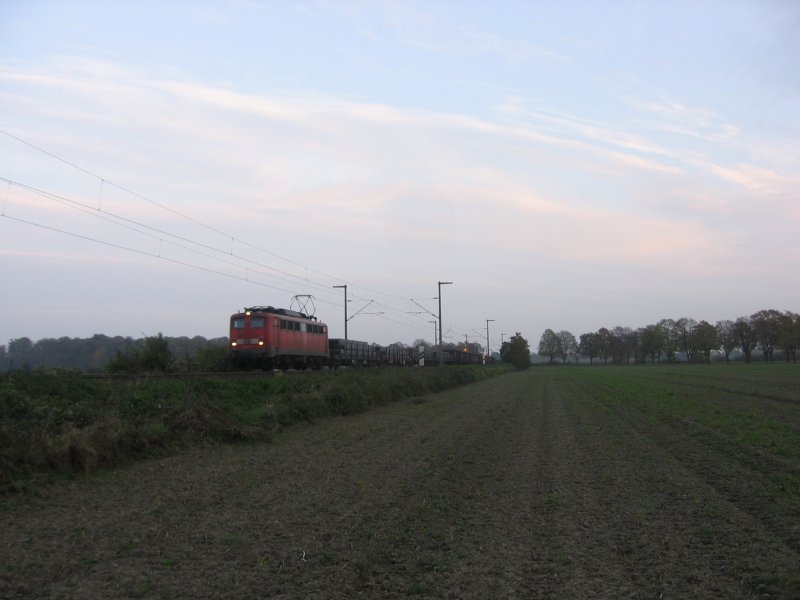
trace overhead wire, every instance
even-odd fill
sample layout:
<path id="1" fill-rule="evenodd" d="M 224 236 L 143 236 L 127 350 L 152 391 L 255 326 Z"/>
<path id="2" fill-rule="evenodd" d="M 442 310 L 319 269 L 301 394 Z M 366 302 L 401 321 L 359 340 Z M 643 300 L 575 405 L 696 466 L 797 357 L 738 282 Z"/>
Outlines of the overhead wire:
<path id="1" fill-rule="evenodd" d="M 96 209 L 80 202 L 2 177 L 7 183 L 7 192 L 2 217 L 5 213 L 12 184 L 76 208 L 81 207 L 86 212 L 97 217 L 100 212 L 119 221 L 105 219 L 120 226 L 127 223 L 218 253 L 230 256 L 236 259 L 286 276 L 317 288 L 318 292 L 331 289 L 330 285 L 308 278 L 307 274 L 311 272 L 338 282 L 344 282 L 344 279 L 303 264 L 272 251 L 232 235 L 191 216 L 119 184 L 5 130 L 0 129 L 0 133 L 80 172 L 99 181 L 98 204 Z M 208 230 L 231 241 L 231 250 L 228 251 L 182 236 L 103 210 L 102 205 L 106 185 L 110 186 Z M 234 242 L 306 270 L 306 278 L 232 252 Z M 406 317 L 415 317 L 420 320 L 420 316 L 387 303 L 353 293 L 351 298 L 363 301 L 373 300 L 377 306 Z M 251 282 L 291 294 L 291 291 L 177 260 L 164 258 L 173 262 L 201 270 Z M 198 254 L 240 268 L 245 267 L 170 241 L 166 242 Z M 405 302 L 409 299 L 360 285 L 355 287 L 389 298 Z M 422 330 L 427 329 L 418 324 L 391 319 L 385 315 L 375 315 L 380 318 Z M 54 228 L 49 229 L 100 243 L 103 241 Z M 163 257 L 121 246 L 116 247 L 158 258 Z M 43 225 L 13 217 L 16 221 L 47 228 Z M 142 234 L 166 241 L 143 231 L 126 226 Z M 283 281 L 288 281 L 274 275 L 259 273 Z M 319 298 L 320 302 L 335 305 L 335 303 Z"/>
<path id="2" fill-rule="evenodd" d="M 146 196 L 98 175 L 72 162 L 65 159 L 7 131 L 0 129 L 1 133 L 37 151 L 42 153 L 100 181 L 101 185 L 106 183 L 115 188 L 196 224 L 228 239 L 234 240 L 244 245 L 265 253 L 297 266 L 308 268 L 307 266 L 274 252 L 235 237 L 201 221 L 154 200 Z M 339 278 L 314 269 L 309 269 L 319 274 L 337 281 L 343 281 Z"/>
<path id="3" fill-rule="evenodd" d="M 8 219 L 54 232 L 97 243 L 110 247 L 120 249 L 142 255 L 163 260 L 183 266 L 239 280 L 284 292 L 292 293 L 292 291 L 268 284 L 206 267 L 167 257 L 161 255 L 99 239 L 28 220 L 6 214 L 1 217 Z"/>
<path id="4" fill-rule="evenodd" d="M 335 281 L 344 281 L 344 279 L 310 267 L 274 252 L 231 235 L 190 216 L 99 175 L 64 158 L 5 130 L 0 129 L 0 133 L 77 170 L 99 181 L 98 204 L 97 209 L 80 202 L 18 182 L 1 177 L 8 185 L 6 202 L 12 184 L 49 198 L 76 207 L 83 207 L 87 213 L 96 216 L 101 212 L 114 218 L 182 241 L 220 253 L 232 256 L 235 258 L 287 276 L 326 291 L 330 286 L 310 278 L 297 275 L 253 260 L 246 257 L 222 250 L 216 247 L 165 231 L 102 209 L 104 186 L 109 185 L 134 197 L 147 202 L 188 221 L 205 228 L 232 241 L 232 248 L 235 242 L 304 269 Z M 415 316 L 402 309 L 387 303 L 376 301 L 376 305 L 404 316 Z M 385 297 L 405 301 L 405 298 L 363 286 L 358 287 Z M 88 236 L 82 236 L 56 228 L 51 230 L 103 243 Z M 376 315 L 384 319 L 408 326 L 421 327 L 389 318 L 384 315 Z M 188 250 L 218 260 L 222 260 L 172 242 L 167 242 Z M 17 217 L 15 221 L 41 226 L 43 226 Z M 351 298 L 365 301 L 371 299 L 354 294 Z M 201 269 L 217 274 L 216 269 Z M 292 293 L 291 291 L 271 286 L 275 289 Z M 111 222 L 121 226 L 122 223 L 111 220 Z M 320 298 L 321 302 L 331 303 Z M 5 204 L 2 215 L 5 216 Z M 187 263 L 187 266 L 199 267 Z M 183 261 L 172 261 L 181 264 Z M 153 236 L 139 230 L 143 234 Z M 124 249 L 135 250 L 120 246 Z M 263 274 L 272 277 L 276 276 Z M 239 266 L 229 262 L 234 266 Z"/>
<path id="5" fill-rule="evenodd" d="M 0 180 L 6 181 L 9 185 L 13 185 L 85 213 L 91 216 L 155 239 L 163 241 L 186 250 L 236 267 L 245 268 L 238 264 L 220 257 L 159 237 L 142 229 L 147 230 L 192 244 L 199 247 L 214 251 L 225 257 L 230 256 L 251 264 L 300 280 L 301 282 L 319 286 L 324 290 L 329 289 L 323 284 L 302 278 L 293 274 L 229 252 L 201 242 L 163 230 L 111 212 L 98 210 L 84 203 L 50 192 L 0 176 Z M 257 273 L 286 282 L 290 282 L 290 280 L 255 270 Z M 334 303 L 325 301 L 330 304 Z"/>

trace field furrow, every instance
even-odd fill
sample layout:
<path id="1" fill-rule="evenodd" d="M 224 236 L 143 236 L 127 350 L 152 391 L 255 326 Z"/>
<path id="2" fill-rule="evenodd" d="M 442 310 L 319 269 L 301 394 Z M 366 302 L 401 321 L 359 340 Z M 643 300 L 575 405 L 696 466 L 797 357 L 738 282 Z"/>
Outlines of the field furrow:
<path id="1" fill-rule="evenodd" d="M 800 598 L 800 490 L 793 487 L 798 471 L 797 454 L 783 449 L 797 428 L 790 403 L 747 408 L 741 399 L 728 404 L 709 386 L 662 380 L 656 369 L 538 369 L 489 380 L 448 392 L 387 405 L 362 414 L 291 427 L 269 444 L 211 445 L 46 487 L 37 498 L 6 497 L 0 506 L 0 598 L 495 598 Z M 751 430 L 772 421 L 783 421 L 788 429 L 764 433 L 775 445 L 752 444 Z"/>

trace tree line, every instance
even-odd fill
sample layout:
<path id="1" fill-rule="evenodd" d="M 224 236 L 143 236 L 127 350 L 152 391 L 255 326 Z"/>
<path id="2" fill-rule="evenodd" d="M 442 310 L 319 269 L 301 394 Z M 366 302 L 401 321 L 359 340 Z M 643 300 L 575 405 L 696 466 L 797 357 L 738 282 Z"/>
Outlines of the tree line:
<path id="1" fill-rule="evenodd" d="M 712 324 L 704 320 L 698 321 L 692 318 L 662 319 L 656 323 L 635 329 L 628 327 L 601 328 L 595 332 L 583 333 L 576 339 L 570 331 L 546 329 L 539 342 L 538 355 L 548 357 L 551 363 L 558 359 L 565 363 L 570 360 L 588 359 L 591 365 L 596 358 L 607 364 L 610 359 L 615 364 L 654 364 L 663 360 L 672 363 L 680 360 L 692 363 L 710 362 L 713 356 L 723 356 L 726 363 L 739 354 L 748 364 L 753 359 L 753 352 L 759 350 L 765 362 L 773 362 L 777 354 L 787 361 L 796 362 L 797 347 L 800 342 L 800 314 L 789 311 L 783 312 L 773 309 L 766 309 L 732 320 L 722 320 Z"/>
<path id="2" fill-rule="evenodd" d="M 89 338 L 46 338 L 33 342 L 28 336 L 9 340 L 8 346 L 0 345 L 0 372 L 16 369 L 69 368 L 87 371 L 104 370 L 109 368 L 123 371 L 136 368 L 138 360 L 145 368 L 154 356 L 161 356 L 160 360 L 165 360 L 162 345 L 170 351 L 169 368 L 180 370 L 206 367 L 208 361 L 218 362 L 220 356 L 224 358 L 227 351 L 227 338 L 207 339 L 201 336 L 189 337 L 165 337 L 161 335 L 137 339 L 126 337 L 97 334 Z"/>

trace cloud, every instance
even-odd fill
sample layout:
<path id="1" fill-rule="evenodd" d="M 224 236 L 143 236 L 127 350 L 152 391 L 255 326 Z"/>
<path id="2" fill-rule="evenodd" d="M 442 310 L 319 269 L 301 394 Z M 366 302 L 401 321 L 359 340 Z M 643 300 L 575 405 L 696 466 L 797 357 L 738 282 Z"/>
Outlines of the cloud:
<path id="1" fill-rule="evenodd" d="M 223 86 L 145 75 L 111 64 L 63 59 L 55 65 L 28 71 L 5 69 L 0 72 L 4 104 L 29 123 L 19 134 L 46 137 L 46 146 L 106 178 L 213 226 L 222 235 L 204 230 L 120 190 L 103 192 L 103 207 L 221 248 L 234 236 L 311 266 L 322 264 L 347 281 L 351 274 L 382 281 L 387 271 L 400 273 L 406 265 L 457 261 L 491 275 L 493 261 L 509 247 L 519 252 L 513 264 L 554 256 L 584 271 L 610 264 L 650 268 L 657 272 L 709 276 L 756 268 L 761 257 L 731 243 L 751 226 L 736 218 L 751 214 L 740 206 L 738 193 L 715 187 L 714 179 L 730 182 L 761 197 L 784 194 L 797 186 L 797 177 L 702 148 L 690 151 L 657 133 L 660 124 L 684 121 L 709 133 L 708 142 L 736 144 L 736 137 L 714 113 L 669 103 L 643 105 L 643 112 L 663 118 L 650 128 L 613 124 L 547 108 L 528 110 L 523 99 L 500 107 L 495 120 L 462 114 L 407 109 L 316 94 L 258 95 Z M 20 171 L 45 189 L 61 185 L 44 170 Z M 89 206 L 98 201 L 98 182 L 90 180 L 76 192 Z M 80 230 L 97 231 L 96 223 L 74 224 Z M 54 90 L 59 90 L 59 104 L 49 102 Z M 294 274 L 298 267 L 277 261 Z M 725 226 L 716 221 L 724 207 Z"/>
<path id="2" fill-rule="evenodd" d="M 728 167 L 709 163 L 708 168 L 717 175 L 722 178 L 737 184 L 752 191 L 769 195 L 776 194 L 783 194 L 797 189 L 800 184 L 800 176 L 787 176 L 768 169 L 751 164 L 738 164 Z"/>
<path id="3" fill-rule="evenodd" d="M 663 131 L 715 142 L 729 142 L 737 139 L 741 131 L 739 127 L 722 119 L 720 115 L 709 109 L 698 107 L 689 107 L 677 102 L 664 99 L 652 101 L 637 100 L 628 98 L 627 103 L 632 107 L 640 112 L 656 116 L 663 119 L 655 125 Z"/>

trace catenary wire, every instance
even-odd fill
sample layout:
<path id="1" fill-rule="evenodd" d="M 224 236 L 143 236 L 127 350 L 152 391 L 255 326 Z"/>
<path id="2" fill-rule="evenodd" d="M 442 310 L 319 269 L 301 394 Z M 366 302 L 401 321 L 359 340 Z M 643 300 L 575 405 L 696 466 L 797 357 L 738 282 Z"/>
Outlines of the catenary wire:
<path id="1" fill-rule="evenodd" d="M 1 217 L 28 225 L 92 242 L 146 256 L 163 260 L 183 266 L 251 283 L 272 289 L 289 293 L 294 292 L 268 284 L 232 274 L 168 257 L 115 243 L 68 231 L 58 228 L 5 214 Z"/>
<path id="2" fill-rule="evenodd" d="M 228 257 L 228 252 L 148 225 L 108 211 L 101 211 L 81 202 L 0 176 L 0 180 L 5 181 L 9 187 L 14 186 L 77 210 L 115 225 L 120 226 L 163 243 L 167 243 L 202 256 L 216 260 L 235 267 L 290 283 L 292 282 L 270 274 L 243 267 L 236 263 L 158 236 L 141 228 L 212 250 Z M 158 254 L 132 248 L 28 220 L 8 215 L 2 214 L 15 221 L 55 232 L 156 258 L 160 258 L 172 263 L 248 282 L 291 294 L 297 292 L 261 282 L 248 277 L 242 277 L 176 259 L 163 256 L 159 250 Z M 328 286 L 236 255 L 232 253 L 233 257 L 287 275 L 306 284 L 318 285 L 327 292 Z M 384 315 L 375 315 L 384 320 L 422 331 L 428 330 L 415 323 L 403 322 Z M 377 301 L 376 306 L 399 312 L 401 310 Z M 317 296 L 317 300 L 321 303 L 334 306 L 338 304 Z M 352 299 L 368 300 L 357 295 L 351 295 Z"/>
<path id="3" fill-rule="evenodd" d="M 243 261 L 296 279 L 303 283 L 320 286 L 322 290 L 328 291 L 328 286 L 261 263 L 182 236 L 171 233 L 166 231 L 108 211 L 100 211 L 84 203 L 5 178 L 0 175 L 0 180 L 5 181 L 15 186 L 85 213 L 91 216 L 138 233 L 200 255 L 240 268 L 247 268 L 221 257 L 229 256 Z M 216 252 L 222 256 L 216 256 L 188 246 L 159 237 L 142 229 L 148 230 L 158 234 L 170 237 Z M 248 269 L 253 271 L 291 284 L 292 281 L 253 269 Z M 325 301 L 329 304 L 335 303 Z"/>
<path id="4" fill-rule="evenodd" d="M 226 238 L 245 246 L 272 256 L 286 262 L 302 268 L 308 272 L 312 272 L 336 281 L 344 281 L 343 279 L 313 268 L 251 243 L 240 239 L 166 205 L 90 171 L 60 156 L 7 131 L 0 129 L 0 133 L 83 173 L 100 181 L 101 186 L 99 194 L 97 211 L 102 213 L 101 207 L 103 188 L 106 184 L 160 208 Z M 203 246 L 216 252 L 232 255 L 236 258 L 291 277 L 323 289 L 330 287 L 325 284 L 265 265 L 242 256 L 235 255 L 231 252 L 226 252 L 214 247 L 145 225 L 134 221 L 138 225 L 199 246 Z M 392 298 L 403 301 L 408 299 L 364 286 L 357 286 L 363 289 L 378 294 L 386 298 Z M 377 305 L 405 316 L 408 312 L 383 302 L 376 302 Z M 51 197 L 57 196 L 17 182 L 17 185 L 42 193 Z M 208 269 L 187 263 L 188 266 L 216 273 L 214 269 Z M 352 298 L 364 301 L 369 300 L 369 298 L 353 295 Z M 62 200 L 73 203 L 80 204 L 75 201 L 62 198 Z M 112 216 L 121 220 L 128 220 L 117 215 Z M 267 286 L 283 291 L 293 292 L 272 286 Z M 381 315 L 376 315 L 387 320 L 393 320 Z M 93 208 L 84 205 L 93 212 L 96 212 Z M 10 187 L 11 182 L 7 179 L 0 178 L 8 182 Z M 70 235 L 77 235 L 64 231 L 63 233 Z M 179 264 L 183 262 L 169 259 Z M 13 219 L 22 222 L 27 222 L 21 219 Z M 5 204 L 2 216 L 5 216 Z M 92 239 L 87 236 L 83 236 L 87 239 Z M 52 228 L 55 232 L 59 230 Z"/>

